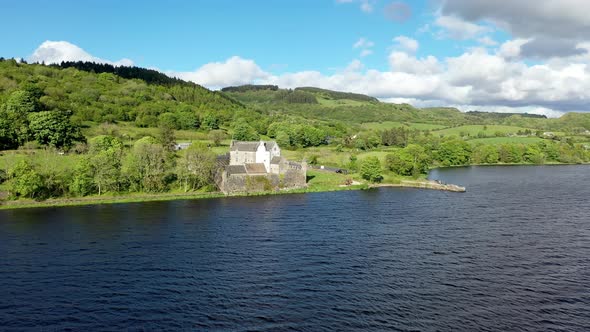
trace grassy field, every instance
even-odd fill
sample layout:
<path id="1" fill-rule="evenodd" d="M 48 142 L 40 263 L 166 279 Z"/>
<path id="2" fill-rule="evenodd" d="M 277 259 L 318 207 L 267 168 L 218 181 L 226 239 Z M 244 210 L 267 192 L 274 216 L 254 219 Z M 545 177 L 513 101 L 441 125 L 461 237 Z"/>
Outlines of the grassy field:
<path id="1" fill-rule="evenodd" d="M 81 157 L 80 155 L 61 155 L 52 150 L 13 150 L 9 151 L 2 151 L 0 154 L 0 169 L 7 170 L 11 169 L 18 162 L 26 159 L 38 165 L 41 170 L 46 169 L 54 170 L 60 172 L 72 169 Z"/>
<path id="2" fill-rule="evenodd" d="M 471 140 L 467 141 L 473 144 L 483 143 L 486 144 L 496 144 L 513 143 L 530 144 L 534 144 L 542 141 L 543 139 L 536 137 L 492 137 L 490 138 L 471 139 Z"/>
<path id="3" fill-rule="evenodd" d="M 361 125 L 362 128 L 368 130 L 385 130 L 404 126 L 410 129 L 425 130 L 439 130 L 444 128 L 447 126 L 433 124 L 419 123 L 406 123 L 391 121 L 385 121 L 381 122 L 368 122 Z"/>
<path id="4" fill-rule="evenodd" d="M 345 184 L 347 179 L 353 179 L 352 175 L 346 175 L 330 172 L 319 170 L 308 170 L 307 174 L 308 180 L 308 187 L 306 191 L 328 191 L 339 190 L 340 186 Z"/>
<path id="5" fill-rule="evenodd" d="M 353 149 L 346 149 L 341 152 L 337 152 L 334 147 L 317 147 L 313 148 L 309 148 L 296 150 L 289 150 L 283 149 L 281 154 L 290 160 L 299 161 L 305 159 L 309 161 L 313 156 L 317 157 L 317 164 L 321 165 L 339 167 L 345 167 L 350 161 L 350 156 L 355 155 L 357 159 L 357 163 L 371 156 L 375 156 L 379 158 L 383 164 L 385 160 L 385 156 L 398 148 L 390 148 L 363 152 L 365 151 L 357 151 Z"/>
<path id="6" fill-rule="evenodd" d="M 317 99 L 320 105 L 327 107 L 348 106 L 362 106 L 367 104 L 367 102 L 353 100 L 345 99 L 329 99 L 318 97 L 317 98 Z"/>
<path id="7" fill-rule="evenodd" d="M 159 128 L 142 128 L 136 127 L 134 123 L 128 122 L 118 122 L 117 124 L 95 125 L 83 129 L 83 133 L 88 139 L 100 135 L 110 135 L 119 136 L 125 139 L 135 141 L 143 137 L 148 136 L 159 137 Z M 187 141 L 207 140 L 209 135 L 205 132 L 193 130 L 175 130 L 176 139 L 180 142 Z"/>
<path id="8" fill-rule="evenodd" d="M 516 134 L 519 130 L 524 131 L 529 128 L 517 127 L 513 126 L 493 125 L 466 125 L 457 127 L 443 129 L 434 131 L 433 134 L 437 134 L 445 136 L 459 136 L 463 135 L 475 137 L 480 133 L 483 133 L 487 136 L 493 136 L 497 133 L 506 134 Z M 533 133 L 536 130 L 530 129 Z"/>

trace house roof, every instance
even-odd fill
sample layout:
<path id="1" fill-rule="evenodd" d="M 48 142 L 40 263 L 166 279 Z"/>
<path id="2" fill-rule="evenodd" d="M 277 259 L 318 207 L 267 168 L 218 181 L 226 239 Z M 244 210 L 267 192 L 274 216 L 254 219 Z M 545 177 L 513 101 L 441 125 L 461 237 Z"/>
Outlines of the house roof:
<path id="1" fill-rule="evenodd" d="M 262 174 L 267 173 L 265 165 L 262 163 L 248 163 L 244 165 L 247 173 L 250 174 Z"/>
<path id="2" fill-rule="evenodd" d="M 246 168 L 243 166 L 245 165 L 229 165 L 225 168 L 226 170 L 228 175 L 237 174 L 246 174 Z"/>
<path id="3" fill-rule="evenodd" d="M 276 142 L 272 141 L 232 141 L 231 143 L 230 150 L 233 151 L 240 151 L 253 152 L 257 151 L 258 148 L 260 144 L 264 144 L 264 147 L 265 145 L 267 151 L 270 151 L 276 144 Z"/>
<path id="4" fill-rule="evenodd" d="M 281 157 L 279 156 L 274 156 L 271 160 L 271 164 L 279 164 L 281 160 Z"/>

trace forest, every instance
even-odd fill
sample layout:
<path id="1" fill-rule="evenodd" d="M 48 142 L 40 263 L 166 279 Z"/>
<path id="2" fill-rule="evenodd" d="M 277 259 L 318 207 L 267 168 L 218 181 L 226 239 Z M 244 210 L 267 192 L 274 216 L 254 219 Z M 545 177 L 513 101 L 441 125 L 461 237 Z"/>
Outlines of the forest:
<path id="1" fill-rule="evenodd" d="M 0 59 L 0 198 L 5 200 L 116 195 L 132 193 L 211 192 L 216 190 L 213 180 L 216 170 L 216 156 L 227 152 L 230 140 L 276 140 L 289 158 L 304 159 L 313 165 L 324 165 L 348 169 L 348 175 L 332 178 L 336 182 L 349 183 L 353 179 L 366 182 L 397 181 L 404 177 L 422 178 L 431 167 L 479 164 L 518 164 L 585 163 L 590 161 L 590 115 L 570 112 L 556 120 L 537 115 L 464 112 L 447 107 L 419 109 L 407 104 L 382 103 L 370 96 L 308 87 L 285 89 L 272 85 L 232 87 L 211 91 L 199 85 L 166 76 L 156 71 L 135 67 L 117 67 L 103 64 L 70 62 L 52 65 L 20 63 L 12 59 Z M 174 145 L 179 142 L 192 142 L 190 149 L 177 151 Z"/>

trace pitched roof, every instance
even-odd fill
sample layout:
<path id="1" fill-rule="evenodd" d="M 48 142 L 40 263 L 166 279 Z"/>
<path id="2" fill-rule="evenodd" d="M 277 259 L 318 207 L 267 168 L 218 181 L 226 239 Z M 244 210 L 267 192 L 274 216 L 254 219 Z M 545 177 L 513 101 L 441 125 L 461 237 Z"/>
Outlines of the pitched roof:
<path id="1" fill-rule="evenodd" d="M 230 149 L 232 151 L 240 151 L 255 152 L 257 149 L 260 142 L 250 142 L 236 141 L 232 141 Z"/>
<path id="2" fill-rule="evenodd" d="M 244 165 L 247 173 L 250 174 L 262 174 L 267 173 L 265 165 L 262 163 L 248 163 Z"/>
<path id="3" fill-rule="evenodd" d="M 279 164 L 281 160 L 281 157 L 279 156 L 274 156 L 271 160 L 271 164 Z"/>
<path id="4" fill-rule="evenodd" d="M 233 151 L 240 151 L 253 152 L 257 151 L 258 148 L 260 144 L 264 144 L 265 147 L 267 151 L 270 151 L 276 144 L 276 142 L 272 141 L 232 141 L 231 143 L 230 150 Z"/>
<path id="5" fill-rule="evenodd" d="M 237 174 L 246 174 L 246 168 L 243 166 L 245 165 L 229 165 L 225 168 L 226 170 L 228 175 Z"/>

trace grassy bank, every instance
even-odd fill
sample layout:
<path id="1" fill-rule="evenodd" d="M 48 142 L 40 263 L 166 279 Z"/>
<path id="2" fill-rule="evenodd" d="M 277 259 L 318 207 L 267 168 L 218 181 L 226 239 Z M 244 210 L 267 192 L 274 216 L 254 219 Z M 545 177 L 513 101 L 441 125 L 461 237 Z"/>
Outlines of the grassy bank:
<path id="1" fill-rule="evenodd" d="M 113 195 L 95 195 L 84 197 L 54 198 L 40 201 L 25 199 L 0 201 L 0 210 L 24 208 L 75 206 L 106 204 L 111 204 L 130 203 L 154 201 L 188 200 L 195 199 L 206 199 L 224 197 L 229 197 L 219 192 L 190 192 L 186 193 L 182 192 L 170 192 L 168 193 L 133 193 Z M 230 195 L 232 197 L 254 196 L 284 194 L 299 193 L 322 192 L 365 189 L 369 186 L 363 182 L 359 184 L 346 186 L 343 185 L 347 179 L 351 177 L 345 175 L 311 169 L 308 173 L 308 188 L 265 192 L 257 193 L 249 193 Z"/>

